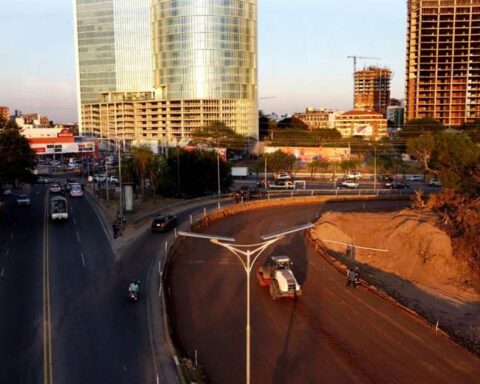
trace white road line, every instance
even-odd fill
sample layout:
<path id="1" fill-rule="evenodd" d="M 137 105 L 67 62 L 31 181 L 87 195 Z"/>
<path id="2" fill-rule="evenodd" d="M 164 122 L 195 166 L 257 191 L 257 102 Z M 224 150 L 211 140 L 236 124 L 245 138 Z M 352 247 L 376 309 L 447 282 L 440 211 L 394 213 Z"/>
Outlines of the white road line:
<path id="1" fill-rule="evenodd" d="M 5 273 L 3 266 L 0 273 L 0 277 L 2 277 L 3 279 L 4 275 L 4 271 Z"/>
<path id="2" fill-rule="evenodd" d="M 80 252 L 81 257 L 83 266 L 86 267 L 86 264 L 85 259 L 83 253 L 84 252 Z"/>
<path id="3" fill-rule="evenodd" d="M 79 233 L 80 232 L 76 231 L 76 236 L 78 240 L 78 242 L 81 242 L 80 238 Z"/>

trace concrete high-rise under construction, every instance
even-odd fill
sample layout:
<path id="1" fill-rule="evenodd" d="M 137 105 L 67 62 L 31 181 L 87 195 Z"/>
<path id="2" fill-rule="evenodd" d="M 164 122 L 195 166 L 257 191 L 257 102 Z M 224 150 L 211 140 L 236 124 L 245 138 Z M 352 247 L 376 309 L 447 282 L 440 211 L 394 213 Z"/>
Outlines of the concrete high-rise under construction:
<path id="1" fill-rule="evenodd" d="M 106 138 L 115 137 L 134 142 L 150 140 L 175 143 L 190 136 L 191 132 L 219 120 L 242 135 L 258 138 L 257 97 L 257 4 L 256 0 L 74 0 L 79 109 L 82 131 Z"/>
<path id="2" fill-rule="evenodd" d="M 390 69 L 371 66 L 355 72 L 354 77 L 354 110 L 377 112 L 382 114 L 385 118 L 390 98 L 390 82 L 392 73 Z"/>
<path id="3" fill-rule="evenodd" d="M 466 122 L 480 121 L 480 0 L 408 0 L 408 21 L 407 36 L 405 117 L 407 121 L 415 118 L 431 117 L 440 121 L 447 126 L 458 126 Z"/>

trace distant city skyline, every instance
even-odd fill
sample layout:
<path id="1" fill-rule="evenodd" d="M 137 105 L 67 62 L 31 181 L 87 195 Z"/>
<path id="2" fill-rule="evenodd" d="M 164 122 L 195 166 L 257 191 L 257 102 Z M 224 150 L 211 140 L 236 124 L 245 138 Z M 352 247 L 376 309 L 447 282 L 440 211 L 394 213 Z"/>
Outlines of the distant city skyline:
<path id="1" fill-rule="evenodd" d="M 351 54 L 379 57 L 384 60 L 360 60 L 358 68 L 370 65 L 388 66 L 392 71 L 391 96 L 395 98 L 404 98 L 404 86 L 406 27 L 406 2 L 402 0 L 298 0 L 294 2 L 283 0 L 259 0 L 259 108 L 266 113 L 274 112 L 281 114 L 303 111 L 306 107 L 327 108 L 346 110 L 351 109 L 353 97 L 352 61 L 346 58 Z M 16 108 L 26 113 L 35 112 L 48 115 L 55 122 L 77 122 L 73 19 L 73 6 L 71 0 L 4 0 L 2 7 L 2 23 L 0 27 L 0 49 L 5 53 L 0 64 L 0 104 L 10 107 L 12 114 Z"/>

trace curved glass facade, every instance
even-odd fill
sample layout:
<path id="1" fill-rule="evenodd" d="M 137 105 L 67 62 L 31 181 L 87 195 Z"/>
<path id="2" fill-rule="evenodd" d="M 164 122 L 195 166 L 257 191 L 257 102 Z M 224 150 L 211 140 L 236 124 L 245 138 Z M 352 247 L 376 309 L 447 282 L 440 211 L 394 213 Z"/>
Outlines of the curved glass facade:
<path id="1" fill-rule="evenodd" d="M 256 45 L 256 1 L 234 0 L 153 0 L 153 38 L 155 87 L 162 91 L 162 98 L 171 99 L 255 99 L 257 90 Z"/>

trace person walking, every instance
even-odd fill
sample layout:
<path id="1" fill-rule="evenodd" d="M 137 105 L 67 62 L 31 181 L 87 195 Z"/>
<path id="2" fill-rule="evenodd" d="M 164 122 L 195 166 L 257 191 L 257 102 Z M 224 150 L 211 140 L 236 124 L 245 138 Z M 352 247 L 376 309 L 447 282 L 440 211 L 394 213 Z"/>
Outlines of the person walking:
<path id="1" fill-rule="evenodd" d="M 115 220 L 113 224 L 113 231 L 114 239 L 118 238 L 120 230 L 120 228 L 117 220 Z"/>

